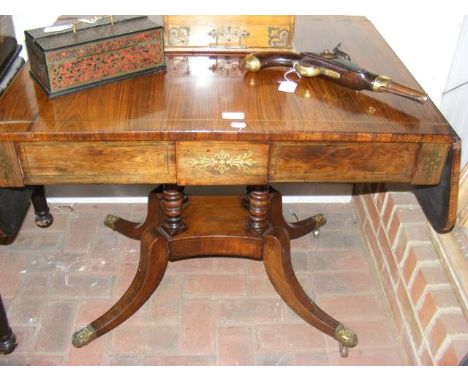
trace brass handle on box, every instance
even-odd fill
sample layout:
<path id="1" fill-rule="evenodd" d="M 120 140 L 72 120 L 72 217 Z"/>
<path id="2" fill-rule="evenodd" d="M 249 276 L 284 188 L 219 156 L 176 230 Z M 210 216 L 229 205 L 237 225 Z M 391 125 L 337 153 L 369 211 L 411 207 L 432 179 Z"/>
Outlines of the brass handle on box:
<path id="1" fill-rule="evenodd" d="M 81 18 L 77 19 L 76 21 L 72 22 L 72 28 L 73 34 L 76 34 L 77 32 L 77 24 L 82 23 L 86 23 L 91 24 L 101 20 L 108 16 L 109 19 L 112 26 L 114 24 L 114 20 L 113 15 L 109 15 L 107 16 L 96 16 L 92 18 L 87 19 Z"/>
<path id="2" fill-rule="evenodd" d="M 225 43 L 231 44 L 238 41 L 238 47 L 242 47 L 242 40 L 250 36 L 250 33 L 246 30 L 235 26 L 225 25 L 221 25 L 212 29 L 208 34 L 211 37 L 215 39 L 214 46 L 218 47 Z"/>

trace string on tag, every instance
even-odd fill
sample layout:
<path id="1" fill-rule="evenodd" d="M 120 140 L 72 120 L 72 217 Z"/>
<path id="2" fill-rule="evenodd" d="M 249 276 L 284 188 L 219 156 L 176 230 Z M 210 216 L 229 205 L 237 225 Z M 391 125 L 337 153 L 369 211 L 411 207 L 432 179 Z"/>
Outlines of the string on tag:
<path id="1" fill-rule="evenodd" d="M 283 77 L 285 80 L 286 81 L 290 81 L 294 82 L 287 77 L 287 76 L 292 73 L 296 74 L 301 80 L 302 76 L 293 68 L 284 73 Z"/>
<path id="2" fill-rule="evenodd" d="M 288 74 L 294 73 L 300 78 L 302 78 L 300 74 L 295 71 L 294 69 L 290 69 L 290 70 L 284 73 L 283 77 L 285 81 L 280 81 L 280 86 L 279 84 L 278 90 L 283 92 L 292 93 L 296 90 L 297 84 L 297 83 L 288 78 Z"/>

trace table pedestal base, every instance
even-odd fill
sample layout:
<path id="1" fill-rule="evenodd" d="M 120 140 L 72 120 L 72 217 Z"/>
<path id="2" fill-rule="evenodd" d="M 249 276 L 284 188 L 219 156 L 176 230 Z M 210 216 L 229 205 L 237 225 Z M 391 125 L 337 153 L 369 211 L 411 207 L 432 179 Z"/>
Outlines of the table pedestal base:
<path id="1" fill-rule="evenodd" d="M 317 235 L 319 227 L 327 222 L 321 214 L 293 223 L 287 223 L 283 216 L 281 194 L 272 188 L 265 186 L 249 186 L 247 196 L 191 196 L 187 198 L 183 193 L 183 189 L 173 185 L 158 188 L 149 194 L 148 213 L 145 222 L 141 224 L 135 223 L 110 215 L 106 218 L 105 225 L 127 237 L 141 241 L 140 261 L 137 272 L 130 286 L 118 302 L 100 317 L 73 335 L 72 340 L 74 346 L 81 347 L 111 330 L 126 320 L 140 308 L 156 289 L 163 277 L 169 262 L 195 257 L 222 256 L 243 257 L 259 261 L 263 260 L 267 275 L 278 293 L 290 308 L 311 325 L 339 341 L 341 354 L 346 357 L 348 348 L 356 346 L 357 342 L 356 334 L 320 309 L 307 295 L 297 280 L 292 267 L 290 253 L 290 240 L 313 232 Z"/>

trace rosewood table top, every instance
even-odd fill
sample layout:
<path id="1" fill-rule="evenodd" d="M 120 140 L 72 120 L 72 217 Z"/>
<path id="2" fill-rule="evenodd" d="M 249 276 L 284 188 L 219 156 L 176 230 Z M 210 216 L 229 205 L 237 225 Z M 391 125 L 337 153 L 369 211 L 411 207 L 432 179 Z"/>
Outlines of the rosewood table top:
<path id="1" fill-rule="evenodd" d="M 235 57 L 227 58 L 220 56 L 168 56 L 167 71 L 118 82 L 50 100 L 32 80 L 26 66 L 0 102 L 0 140 L 22 141 L 75 140 L 244 140 L 371 141 L 438 142 L 453 143 L 453 130 L 430 101 L 423 105 L 393 95 L 367 92 L 357 93 L 320 78 L 298 80 L 299 86 L 294 95 L 277 91 L 279 81 L 283 80 L 284 69 L 271 69 L 256 73 L 244 73 L 236 64 Z M 417 83 L 392 50 L 366 19 L 358 17 L 317 17 L 307 25 L 307 50 L 319 52 L 340 42 L 353 61 L 373 72 L 387 75 L 399 82 L 420 89 Z M 245 112 L 246 127 L 241 130 L 231 127 L 231 121 L 222 118 L 222 112 Z M 296 33 L 304 39 L 304 33 L 297 29 Z"/>

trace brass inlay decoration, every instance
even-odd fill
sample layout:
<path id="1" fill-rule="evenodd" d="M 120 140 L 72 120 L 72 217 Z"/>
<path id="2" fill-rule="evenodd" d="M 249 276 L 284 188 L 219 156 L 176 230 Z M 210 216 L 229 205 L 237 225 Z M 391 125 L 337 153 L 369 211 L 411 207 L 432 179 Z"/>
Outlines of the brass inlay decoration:
<path id="1" fill-rule="evenodd" d="M 346 327 L 342 324 L 339 324 L 335 330 L 335 339 L 336 339 L 343 345 L 347 347 L 352 348 L 356 346 L 358 342 L 358 340 L 357 335 L 350 329 Z"/>
<path id="2" fill-rule="evenodd" d="M 179 46 L 181 45 L 184 46 L 189 44 L 190 32 L 190 28 L 188 27 L 170 27 L 168 33 L 168 45 L 172 45 Z"/>
<path id="3" fill-rule="evenodd" d="M 285 48 L 288 46 L 289 30 L 285 29 L 282 29 L 278 27 L 268 27 L 268 34 L 269 40 L 268 42 L 270 47 Z"/>
<path id="4" fill-rule="evenodd" d="M 72 337 L 72 343 L 74 347 L 80 348 L 86 345 L 92 341 L 96 338 L 97 338 L 97 335 L 94 328 L 90 325 L 89 325 L 84 328 L 74 333 Z"/>
<path id="5" fill-rule="evenodd" d="M 256 165 L 256 161 L 251 158 L 253 154 L 251 151 L 236 156 L 232 156 L 224 151 L 222 150 L 210 157 L 206 155 L 201 154 L 197 154 L 197 157 L 191 159 L 191 164 L 193 168 L 198 168 L 207 170 L 210 169 L 214 170 L 220 174 L 227 172 L 234 168 L 245 172 L 249 172 L 252 166 Z"/>
<path id="6" fill-rule="evenodd" d="M 115 231 L 115 224 L 118 219 L 119 221 L 119 217 L 112 215 L 107 215 L 104 222 L 104 225 Z"/>
<path id="7" fill-rule="evenodd" d="M 10 179 L 12 176 L 12 169 L 9 163 L 8 158 L 1 150 L 0 152 L 0 177 L 2 177 L 5 179 Z"/>
<path id="8" fill-rule="evenodd" d="M 425 178 L 429 178 L 436 172 L 440 169 L 441 165 L 441 158 L 440 153 L 438 149 L 434 149 L 425 159 L 423 165 L 423 169 L 422 171 Z"/>
<path id="9" fill-rule="evenodd" d="M 242 47 L 242 40 L 251 35 L 248 31 L 237 26 L 226 26 L 222 25 L 212 29 L 208 34 L 211 37 L 215 39 L 214 46 L 225 46 L 229 45 L 230 47 L 235 46 Z"/>

